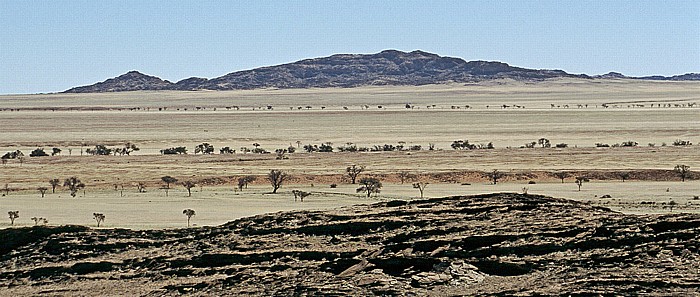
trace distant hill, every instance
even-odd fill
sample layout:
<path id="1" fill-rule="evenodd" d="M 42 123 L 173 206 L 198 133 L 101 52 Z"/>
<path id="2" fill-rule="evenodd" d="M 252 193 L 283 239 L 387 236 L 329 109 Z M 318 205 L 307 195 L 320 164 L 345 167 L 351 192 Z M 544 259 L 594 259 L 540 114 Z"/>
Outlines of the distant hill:
<path id="1" fill-rule="evenodd" d="M 592 78 L 584 74 L 570 74 L 562 70 L 530 69 L 511 66 L 505 63 L 488 61 L 468 61 L 458 58 L 441 56 L 421 51 L 404 52 L 395 50 L 387 50 L 374 54 L 339 54 L 326 57 L 303 60 L 291 63 L 234 72 L 212 79 L 192 77 L 174 83 L 134 71 L 96 84 L 68 89 L 66 93 L 110 92 L 146 90 L 226 90 L 271 88 L 352 87 L 376 85 L 418 85 L 474 82 L 505 78 L 521 81 L 527 81 L 566 77 L 571 78 Z M 671 77 L 646 77 L 637 79 L 670 80 L 700 80 L 700 74 L 688 74 Z M 598 78 L 628 78 L 621 74 L 612 72 Z"/>
<path id="2" fill-rule="evenodd" d="M 143 74 L 137 71 L 130 71 L 125 74 L 92 85 L 77 87 L 64 91 L 67 93 L 86 93 L 109 92 L 135 91 L 140 90 L 163 90 L 172 89 L 173 83 L 169 81 L 160 79 L 160 78 Z"/>

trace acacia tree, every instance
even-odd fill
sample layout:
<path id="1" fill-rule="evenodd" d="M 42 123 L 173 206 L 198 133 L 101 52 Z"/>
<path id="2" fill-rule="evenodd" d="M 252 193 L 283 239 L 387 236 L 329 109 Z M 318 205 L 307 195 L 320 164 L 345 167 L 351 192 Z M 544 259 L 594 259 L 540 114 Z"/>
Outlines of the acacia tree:
<path id="1" fill-rule="evenodd" d="M 35 226 L 41 223 L 44 225 L 48 224 L 48 220 L 46 218 L 40 217 L 32 217 L 31 220 L 33 220 L 35 222 Z"/>
<path id="2" fill-rule="evenodd" d="M 499 179 L 505 176 L 505 174 L 501 172 L 496 169 L 495 169 L 491 172 L 487 173 L 487 175 L 492 181 L 494 185 L 496 185 Z"/>
<path id="3" fill-rule="evenodd" d="M 105 219 L 105 215 L 101 213 L 93 213 L 93 217 L 96 221 L 97 223 L 97 227 L 100 227 L 100 225 Z"/>
<path id="4" fill-rule="evenodd" d="M 282 186 L 283 182 L 289 179 L 289 176 L 284 172 L 280 170 L 276 170 L 272 169 L 268 174 L 268 178 L 273 188 L 272 194 L 276 193 L 278 189 Z"/>
<path id="5" fill-rule="evenodd" d="M 538 140 L 538 144 L 541 145 L 542 148 L 547 148 L 551 147 L 551 144 L 549 140 L 545 138 L 541 138 Z"/>
<path id="6" fill-rule="evenodd" d="M 578 187 L 578 191 L 582 190 L 581 189 L 582 184 L 586 182 L 589 182 L 589 179 L 585 177 L 579 176 L 577 176 L 575 182 L 576 183 Z"/>
<path id="7" fill-rule="evenodd" d="M 40 193 L 41 194 L 41 198 L 44 198 L 45 194 L 48 189 L 49 188 L 43 187 L 38 187 L 37 189 Z"/>
<path id="8" fill-rule="evenodd" d="M 60 180 L 58 179 L 52 179 L 50 180 L 49 181 L 50 186 L 51 184 L 52 189 L 52 193 L 55 193 L 55 188 L 60 185 Z"/>
<path id="9" fill-rule="evenodd" d="M 400 171 L 398 174 L 401 184 L 404 184 L 405 181 L 415 179 L 416 177 L 415 175 L 410 173 L 407 171 Z"/>
<path id="10" fill-rule="evenodd" d="M 630 172 L 624 171 L 622 172 L 618 172 L 617 175 L 622 181 L 623 182 L 625 182 L 630 176 Z"/>
<path id="11" fill-rule="evenodd" d="M 238 180 L 238 187 L 239 191 L 242 191 L 244 187 L 247 189 L 249 183 L 251 183 L 257 179 L 255 176 L 249 175 L 248 176 L 240 177 Z"/>
<path id="12" fill-rule="evenodd" d="M 9 211 L 8 214 L 11 221 L 11 225 L 15 225 L 14 224 L 15 219 L 19 218 L 19 211 Z"/>
<path id="13" fill-rule="evenodd" d="M 674 166 L 674 172 L 676 172 L 678 174 L 682 181 L 683 182 L 688 178 L 690 177 L 690 167 L 686 165 L 682 164 L 681 164 Z"/>
<path id="14" fill-rule="evenodd" d="M 141 150 L 135 144 L 128 142 L 125 145 L 124 143 L 124 147 L 119 150 L 120 155 L 130 155 L 131 152 Z"/>
<path id="15" fill-rule="evenodd" d="M 417 189 L 419 190 L 421 199 L 424 197 L 424 193 L 425 187 L 430 183 L 420 182 L 415 182 L 417 183 L 413 183 L 413 188 Z"/>
<path id="16" fill-rule="evenodd" d="M 357 176 L 365 170 L 365 166 L 358 166 L 354 164 L 352 165 L 347 167 L 346 170 L 347 175 L 349 176 L 351 180 L 351 184 L 355 184 Z"/>
<path id="17" fill-rule="evenodd" d="M 168 196 L 168 192 L 170 188 L 170 184 L 173 184 L 177 182 L 178 181 L 176 178 L 169 176 L 165 176 L 161 177 L 161 179 L 166 185 L 161 189 L 164 189 L 166 194 L 166 198 Z"/>
<path id="18" fill-rule="evenodd" d="M 195 148 L 195 154 L 199 153 L 206 154 L 212 154 L 214 151 L 214 146 L 208 143 L 203 143 L 198 145 Z"/>
<path id="19" fill-rule="evenodd" d="M 559 172 L 554 172 L 553 175 L 558 178 L 561 179 L 561 183 L 564 183 L 564 179 L 570 176 L 571 175 L 567 172 L 561 171 L 557 171 Z"/>
<path id="20" fill-rule="evenodd" d="M 67 186 L 70 191 L 70 195 L 73 197 L 76 197 L 76 194 L 78 190 L 83 189 L 85 188 L 85 184 L 80 181 L 77 177 L 70 177 L 65 180 L 63 186 Z"/>
<path id="21" fill-rule="evenodd" d="M 311 193 L 303 191 L 297 190 L 293 190 L 292 192 L 294 196 L 294 201 L 296 202 L 299 198 L 302 203 L 306 197 L 310 195 L 311 195 Z"/>
<path id="22" fill-rule="evenodd" d="M 192 181 L 184 181 L 186 182 L 182 182 L 183 187 L 185 187 L 187 189 L 188 193 L 188 197 L 191 197 L 191 189 L 195 187 L 196 185 L 196 183 Z"/>
<path id="23" fill-rule="evenodd" d="M 374 193 L 375 195 L 381 192 L 382 183 L 376 178 L 372 177 L 364 177 L 359 180 L 360 187 L 356 189 L 356 193 L 366 192 L 366 194 L 368 198 Z"/>
<path id="24" fill-rule="evenodd" d="M 183 209 L 183 214 L 187 216 L 187 223 L 188 227 L 190 227 L 190 223 L 191 217 L 196 215 L 196 214 L 195 210 L 191 209 L 185 209 L 184 211 Z"/>

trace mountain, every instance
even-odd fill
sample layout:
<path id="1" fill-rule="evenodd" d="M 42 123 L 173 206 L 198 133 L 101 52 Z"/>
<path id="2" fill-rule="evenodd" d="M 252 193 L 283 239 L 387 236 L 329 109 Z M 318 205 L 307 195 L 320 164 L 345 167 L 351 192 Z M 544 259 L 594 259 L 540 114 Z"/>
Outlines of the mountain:
<path id="1" fill-rule="evenodd" d="M 264 296 L 565 296 L 637 295 L 641 292 L 648 296 L 698 296 L 700 292 L 700 214 L 627 215 L 585 203 L 534 195 L 501 193 L 404 201 L 400 200 L 321 211 L 278 212 L 240 219 L 220 226 L 157 230 L 93 229 L 83 226 L 39 226 L 0 228 L 0 284 L 4 296 Z"/>
<path id="2" fill-rule="evenodd" d="M 628 78 L 628 77 L 618 72 L 610 72 L 606 74 L 593 76 L 593 78 L 610 79 L 623 79 Z"/>
<path id="3" fill-rule="evenodd" d="M 470 82 L 502 78 L 510 78 L 518 80 L 537 80 L 560 77 L 574 77 L 589 78 L 585 75 L 573 75 L 560 70 L 539 70 L 514 67 L 502 62 L 476 61 L 468 62 L 462 59 L 442 56 L 421 51 L 405 52 L 394 50 L 386 50 L 376 54 L 340 54 L 319 58 L 302 60 L 297 62 L 230 73 L 220 77 L 211 79 L 201 78 L 190 78 L 174 83 L 133 71 L 118 77 L 91 85 L 69 89 L 67 93 L 131 91 L 138 90 L 224 90 L 270 88 L 350 87 L 373 85 L 420 85 L 456 82 Z"/>
<path id="4" fill-rule="evenodd" d="M 119 76 L 108 80 L 91 85 L 72 88 L 64 92 L 67 93 L 86 93 L 109 92 L 136 91 L 139 90 L 166 90 L 172 88 L 173 83 L 156 77 L 143 74 L 137 71 L 131 71 Z"/>
<path id="5" fill-rule="evenodd" d="M 635 78 L 634 79 L 657 80 L 672 81 L 700 81 L 700 73 L 687 73 L 687 74 L 671 76 L 670 77 L 660 76 L 633 77 Z"/>
<path id="6" fill-rule="evenodd" d="M 522 81 L 527 81 L 566 77 L 573 78 L 591 78 L 584 74 L 576 75 L 560 70 L 532 69 L 511 66 L 505 63 L 489 61 L 466 61 L 460 58 L 446 57 L 422 51 L 403 52 L 396 50 L 386 50 L 375 54 L 339 54 L 326 57 L 303 60 L 291 63 L 234 72 L 212 79 L 192 77 L 174 83 L 134 71 L 96 84 L 68 89 L 65 93 L 113 92 L 143 90 L 226 90 L 272 88 L 353 87 L 375 85 L 416 85 L 475 82 L 487 80 L 506 78 Z M 668 77 L 659 76 L 639 77 L 626 77 L 620 73 L 612 72 L 592 78 L 622 78 L 657 80 L 700 80 L 700 74 L 687 74 Z"/>

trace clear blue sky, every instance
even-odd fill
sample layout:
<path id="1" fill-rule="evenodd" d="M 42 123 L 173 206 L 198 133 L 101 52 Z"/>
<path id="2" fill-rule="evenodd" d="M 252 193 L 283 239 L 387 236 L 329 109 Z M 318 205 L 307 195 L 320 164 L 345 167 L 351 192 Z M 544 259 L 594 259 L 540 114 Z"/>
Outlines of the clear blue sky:
<path id="1" fill-rule="evenodd" d="M 574 73 L 599 74 L 614 71 L 636 76 L 657 74 L 669 75 L 700 71 L 700 1 L 620 1 L 616 0 L 582 1 L 377 1 L 140 1 L 22 1 L 0 0 L 0 94 L 19 93 L 56 92 L 75 86 L 89 84 L 135 70 L 173 81 L 193 76 L 211 78 L 235 71 L 339 53 L 374 53 L 385 49 L 420 50 L 471 60 L 495 60 L 530 68 L 555 68 Z"/>

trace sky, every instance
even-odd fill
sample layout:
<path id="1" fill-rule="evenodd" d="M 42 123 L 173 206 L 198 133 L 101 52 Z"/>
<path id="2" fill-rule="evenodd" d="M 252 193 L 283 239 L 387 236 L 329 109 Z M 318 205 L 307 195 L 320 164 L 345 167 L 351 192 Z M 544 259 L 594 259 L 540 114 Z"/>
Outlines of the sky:
<path id="1" fill-rule="evenodd" d="M 0 94 L 17 94 L 59 92 L 75 86 L 91 84 L 135 70 L 175 82 L 193 76 L 211 78 L 237 71 L 341 53 L 374 53 L 387 49 L 418 50 L 470 60 L 502 61 L 519 67 L 559 69 L 572 73 L 601 74 L 614 71 L 634 76 L 680 74 L 700 71 L 700 1 L 626 1 L 620 0 L 576 1 L 466 1 L 380 1 L 376 0 L 338 1 L 289 0 L 269 1 L 99 1 L 61 1 L 0 0 Z"/>

